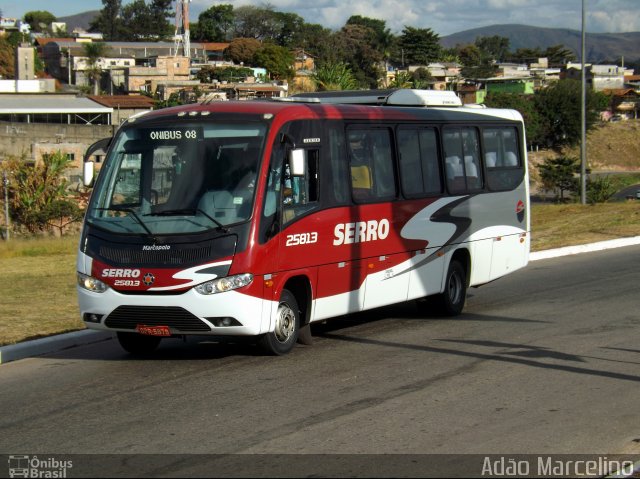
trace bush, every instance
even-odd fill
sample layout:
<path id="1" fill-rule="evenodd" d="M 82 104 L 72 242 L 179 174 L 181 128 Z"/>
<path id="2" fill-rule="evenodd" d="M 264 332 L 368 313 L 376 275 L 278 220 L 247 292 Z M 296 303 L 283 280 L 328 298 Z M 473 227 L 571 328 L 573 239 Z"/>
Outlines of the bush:
<path id="1" fill-rule="evenodd" d="M 601 176 L 593 178 L 589 178 L 586 185 L 587 201 L 592 204 L 606 202 L 616 193 L 617 189 L 614 185 L 609 176 Z"/>

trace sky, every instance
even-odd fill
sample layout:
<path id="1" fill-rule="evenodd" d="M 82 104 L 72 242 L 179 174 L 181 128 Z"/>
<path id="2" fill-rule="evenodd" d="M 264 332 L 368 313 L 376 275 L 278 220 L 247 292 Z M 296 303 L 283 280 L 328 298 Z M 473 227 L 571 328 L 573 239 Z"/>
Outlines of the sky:
<path id="1" fill-rule="evenodd" d="M 199 13 L 214 5 L 230 4 L 236 7 L 247 5 L 261 6 L 270 5 L 277 11 L 295 13 L 304 18 L 307 23 L 317 23 L 334 30 L 341 28 L 352 14 L 385 20 L 387 28 L 398 35 L 406 25 L 416 28 L 429 28 L 440 36 L 444 36 L 466 30 L 496 24 L 521 24 L 541 27 L 562 28 L 582 30 L 582 0 L 267 0 L 228 0 L 224 1 L 204 0 L 192 0 L 190 8 L 190 20 L 196 22 Z M 640 32 L 640 0 L 584 0 L 586 16 L 586 31 L 592 33 Z M 102 0 L 0 0 L 0 9 L 4 17 L 21 18 L 26 12 L 34 10 L 47 10 L 58 18 L 91 10 L 101 10 Z M 133 0 L 123 0 L 124 5 Z"/>

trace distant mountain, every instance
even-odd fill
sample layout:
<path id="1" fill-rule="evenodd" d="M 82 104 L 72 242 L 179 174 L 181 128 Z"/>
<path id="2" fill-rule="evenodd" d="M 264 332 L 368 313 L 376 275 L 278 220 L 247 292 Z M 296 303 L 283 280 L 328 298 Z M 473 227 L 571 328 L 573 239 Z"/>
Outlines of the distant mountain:
<path id="1" fill-rule="evenodd" d="M 581 31 L 567 29 L 534 27 L 525 25 L 507 24 L 505 25 L 495 25 L 468 30 L 443 37 L 440 40 L 441 45 L 447 48 L 453 47 L 457 44 L 473 44 L 478 37 L 502 36 L 508 38 L 510 42 L 510 50 L 515 51 L 521 48 L 539 48 L 543 50 L 554 45 L 563 45 L 574 52 L 578 60 L 580 59 L 581 45 Z M 640 62 L 640 32 L 624 33 L 592 33 L 586 32 L 586 62 L 601 63 L 605 61 L 618 62 L 622 56 L 626 62 Z"/>
<path id="2" fill-rule="evenodd" d="M 58 22 L 65 22 L 67 25 L 67 32 L 71 33 L 75 28 L 80 28 L 88 31 L 91 22 L 100 12 L 100 10 L 93 10 L 84 12 L 74 15 L 63 17 L 56 18 Z"/>
<path id="3" fill-rule="evenodd" d="M 510 42 L 510 50 L 514 51 L 520 48 L 539 48 L 543 50 L 552 46 L 561 45 L 573 51 L 579 61 L 581 48 L 581 32 L 577 30 L 554 28 L 545 28 L 514 24 L 505 24 L 476 28 L 441 37 L 440 42 L 443 47 L 450 48 L 460 44 L 473 44 L 478 37 L 488 37 L 497 35 L 508 38 Z M 640 32 L 622 33 L 586 33 L 586 62 L 601 63 L 606 61 L 618 63 L 623 56 L 626 63 L 633 63 L 640 64 Z M 67 31 L 71 32 L 77 27 L 88 30 L 90 22 L 99 14 L 99 10 L 85 12 L 70 16 L 57 18 L 59 22 L 67 22 Z"/>

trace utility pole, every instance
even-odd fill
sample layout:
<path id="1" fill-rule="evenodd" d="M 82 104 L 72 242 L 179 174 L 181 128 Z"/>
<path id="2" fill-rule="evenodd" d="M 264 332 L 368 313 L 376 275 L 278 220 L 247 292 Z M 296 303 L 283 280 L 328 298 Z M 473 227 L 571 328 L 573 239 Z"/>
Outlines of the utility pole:
<path id="1" fill-rule="evenodd" d="M 5 212 L 5 216 L 6 234 L 5 238 L 8 242 L 10 238 L 10 223 L 9 210 L 8 193 L 8 189 L 9 181 L 7 177 L 7 173 L 6 170 L 3 170 L 3 176 L 4 194 Z"/>
<path id="2" fill-rule="evenodd" d="M 586 49 L 585 45 L 586 41 L 585 28 L 585 0 L 582 0 L 582 22 L 581 45 L 581 146 L 580 150 L 581 154 L 580 183 L 581 187 L 580 194 L 581 204 L 586 205 L 586 119 L 586 68 L 585 53 Z"/>

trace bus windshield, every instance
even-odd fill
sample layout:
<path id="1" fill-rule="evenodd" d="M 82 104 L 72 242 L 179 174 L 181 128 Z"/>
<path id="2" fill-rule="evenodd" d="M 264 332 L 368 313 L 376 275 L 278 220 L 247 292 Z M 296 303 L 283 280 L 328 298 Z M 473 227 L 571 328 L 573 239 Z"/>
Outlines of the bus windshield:
<path id="1" fill-rule="evenodd" d="M 128 234 L 175 234 L 201 232 L 211 229 L 226 230 L 227 226 L 248 220 L 251 214 L 259 164 L 267 125 L 258 122 L 220 123 L 211 122 L 176 126 L 167 123 L 148 126 L 129 127 L 120 131 L 100 173 L 87 215 L 87 221 L 93 225 L 112 232 Z"/>

